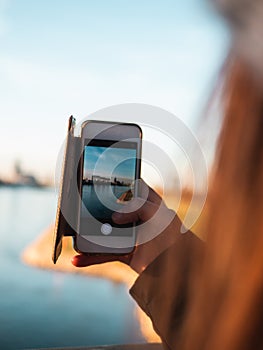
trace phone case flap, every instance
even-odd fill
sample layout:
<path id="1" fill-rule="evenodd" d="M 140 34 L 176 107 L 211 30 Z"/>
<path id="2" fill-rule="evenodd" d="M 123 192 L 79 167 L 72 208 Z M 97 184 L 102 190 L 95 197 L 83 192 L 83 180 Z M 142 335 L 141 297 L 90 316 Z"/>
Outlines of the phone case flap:
<path id="1" fill-rule="evenodd" d="M 75 236 L 76 232 L 78 213 L 78 195 L 79 197 L 78 188 L 78 164 L 80 156 L 80 138 L 74 136 L 74 131 L 76 120 L 71 116 L 68 123 L 68 131 L 67 135 L 60 181 L 60 185 L 57 209 L 56 219 L 54 231 L 54 242 L 52 259 L 55 264 L 62 251 L 62 240 L 64 236 Z"/>

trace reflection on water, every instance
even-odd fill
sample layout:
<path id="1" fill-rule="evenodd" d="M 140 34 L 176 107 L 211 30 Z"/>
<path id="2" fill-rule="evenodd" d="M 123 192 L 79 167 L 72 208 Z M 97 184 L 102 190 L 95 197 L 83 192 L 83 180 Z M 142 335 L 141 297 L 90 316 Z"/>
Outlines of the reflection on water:
<path id="1" fill-rule="evenodd" d="M 102 184 L 98 185 L 84 185 L 82 189 L 82 196 L 83 202 L 85 206 L 88 210 L 92 216 L 99 220 L 106 221 L 111 221 L 111 217 L 113 212 L 121 208 L 122 204 L 118 204 L 118 200 L 121 196 L 121 195 L 130 190 L 130 186 L 122 186 L 114 185 L 114 186 L 107 184 L 105 185 Z"/>
<path id="2" fill-rule="evenodd" d="M 79 346 L 109 344 L 117 344 L 143 341 L 133 314 L 134 304 L 129 296 L 125 286 L 115 285 L 109 281 L 93 278 L 36 269 L 22 264 L 20 260 L 20 254 L 23 249 L 29 243 L 54 220 L 54 215 L 56 208 L 56 198 L 53 190 L 46 190 L 23 188 L 0 188 L 0 349 L 16 349 L 44 347 Z"/>

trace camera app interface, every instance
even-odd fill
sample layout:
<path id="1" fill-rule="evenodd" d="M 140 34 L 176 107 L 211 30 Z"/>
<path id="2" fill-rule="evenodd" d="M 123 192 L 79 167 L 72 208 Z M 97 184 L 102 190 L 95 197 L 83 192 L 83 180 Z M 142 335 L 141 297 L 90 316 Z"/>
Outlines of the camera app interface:
<path id="1" fill-rule="evenodd" d="M 91 140 L 86 142 L 84 150 L 84 154 L 82 186 L 82 198 L 81 219 L 82 233 L 85 225 L 89 235 L 93 235 L 102 234 L 101 229 L 101 224 L 107 224 L 111 227 L 132 227 L 133 223 L 126 225 L 116 225 L 112 220 L 112 216 L 113 212 L 118 210 L 132 199 L 134 194 L 134 183 L 136 171 L 136 162 L 137 144 L 134 142 L 118 142 L 99 140 Z M 112 229 L 110 233 L 113 235 L 120 235 Z M 132 230 L 125 230 L 128 235 L 132 234 Z"/>

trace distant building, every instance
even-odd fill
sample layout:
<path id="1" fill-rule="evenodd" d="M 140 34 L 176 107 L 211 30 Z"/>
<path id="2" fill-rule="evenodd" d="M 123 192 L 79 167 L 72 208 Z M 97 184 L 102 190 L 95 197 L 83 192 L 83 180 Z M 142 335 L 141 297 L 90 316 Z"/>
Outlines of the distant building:
<path id="1" fill-rule="evenodd" d="M 110 178 L 105 177 L 97 175 L 93 175 L 92 178 L 92 182 L 95 183 L 110 183 Z"/>
<path id="2" fill-rule="evenodd" d="M 21 165 L 19 161 L 16 161 L 14 167 L 15 176 L 13 185 L 22 186 L 28 186 L 35 187 L 39 187 L 40 185 L 36 178 L 33 175 L 24 173 L 21 167 Z"/>
<path id="3" fill-rule="evenodd" d="M 129 178 L 115 177 L 114 178 L 111 182 L 112 185 L 123 186 L 131 186 L 133 181 L 133 180 Z"/>

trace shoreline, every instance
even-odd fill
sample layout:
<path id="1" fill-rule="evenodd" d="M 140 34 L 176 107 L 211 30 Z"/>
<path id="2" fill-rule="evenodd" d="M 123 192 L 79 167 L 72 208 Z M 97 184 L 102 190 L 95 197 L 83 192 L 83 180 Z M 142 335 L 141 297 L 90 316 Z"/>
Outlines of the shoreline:
<path id="1" fill-rule="evenodd" d="M 52 225 L 47 229 L 28 246 L 24 250 L 21 255 L 22 262 L 29 266 L 47 270 L 57 271 L 64 273 L 72 273 L 97 278 L 105 278 L 114 283 L 122 283 L 126 285 L 127 289 L 130 289 L 137 277 L 137 273 L 127 266 L 119 262 L 112 262 L 81 268 L 74 267 L 71 263 L 71 257 L 77 254 L 72 247 L 72 237 L 63 237 L 63 246 L 62 253 L 57 263 L 53 264 L 51 257 L 53 242 L 53 230 L 54 226 Z M 162 342 L 153 329 L 150 318 L 137 306 L 135 308 L 135 314 L 139 324 L 141 332 L 146 341 L 150 343 L 155 342 Z"/>

